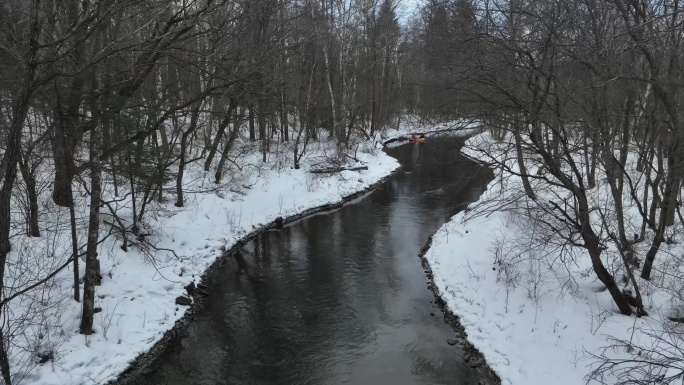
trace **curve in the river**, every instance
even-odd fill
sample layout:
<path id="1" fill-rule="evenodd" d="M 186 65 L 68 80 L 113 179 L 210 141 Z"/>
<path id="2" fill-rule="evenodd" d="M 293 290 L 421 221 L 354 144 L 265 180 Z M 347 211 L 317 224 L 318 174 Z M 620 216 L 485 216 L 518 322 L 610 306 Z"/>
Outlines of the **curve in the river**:
<path id="1" fill-rule="evenodd" d="M 146 370 L 122 381 L 127 384 L 393 384 L 476 384 L 483 379 L 483 374 L 463 362 L 463 350 L 446 342 L 454 337 L 454 331 L 446 324 L 427 284 L 418 254 L 426 239 L 454 214 L 479 197 L 491 177 L 488 169 L 461 156 L 459 151 L 463 138 L 438 138 L 425 143 L 410 144 L 386 150 L 401 161 L 403 170 L 392 177 L 380 188 L 367 196 L 334 212 L 306 218 L 276 231 L 266 232 L 245 246 L 242 252 L 249 266 L 247 274 L 237 275 L 235 263 L 228 263 L 211 274 L 206 281 L 211 294 L 188 327 L 186 336 L 155 359 Z"/>

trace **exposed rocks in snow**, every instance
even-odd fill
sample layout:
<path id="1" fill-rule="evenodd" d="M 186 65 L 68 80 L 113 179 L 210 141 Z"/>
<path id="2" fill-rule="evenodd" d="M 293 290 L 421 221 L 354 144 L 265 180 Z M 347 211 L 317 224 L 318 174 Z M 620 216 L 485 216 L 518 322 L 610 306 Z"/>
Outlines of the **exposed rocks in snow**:
<path id="1" fill-rule="evenodd" d="M 278 228 L 282 228 L 284 225 L 284 219 L 280 216 L 276 218 L 274 222 L 276 227 Z"/>
<path id="2" fill-rule="evenodd" d="M 192 282 L 186 286 L 185 285 L 185 289 L 190 297 L 191 296 L 192 296 L 196 288 L 194 281 Z"/>
<path id="3" fill-rule="evenodd" d="M 189 306 L 192 304 L 192 300 L 188 297 L 184 296 L 179 296 L 175 299 L 175 303 L 182 306 Z"/>
<path id="4" fill-rule="evenodd" d="M 482 353 L 475 348 L 467 339 L 467 334 L 464 327 L 461 324 L 458 317 L 450 310 L 441 296 L 433 280 L 434 275 L 430 266 L 424 256 L 430 248 L 432 241 L 431 236 L 426 243 L 421 249 L 419 255 L 426 276 L 430 282 L 429 289 L 432 290 L 435 297 L 435 302 L 444 313 L 446 322 L 450 325 L 457 335 L 457 339 L 450 339 L 446 342 L 451 345 L 460 344 L 465 352 L 464 358 L 465 362 L 470 364 L 474 368 L 480 370 L 490 378 L 492 384 L 501 384 L 501 380 L 497 374 L 488 366 Z M 473 366 L 473 362 L 478 364 Z"/>

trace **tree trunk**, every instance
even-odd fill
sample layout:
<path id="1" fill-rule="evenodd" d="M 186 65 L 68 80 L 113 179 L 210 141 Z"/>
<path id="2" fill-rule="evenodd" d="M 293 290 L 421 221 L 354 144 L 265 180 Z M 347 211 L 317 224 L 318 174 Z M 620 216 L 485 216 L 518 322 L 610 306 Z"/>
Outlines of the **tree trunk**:
<path id="1" fill-rule="evenodd" d="M 204 170 L 209 171 L 212 162 L 214 158 L 221 140 L 224 134 L 226 128 L 230 123 L 233 118 L 233 111 L 237 108 L 237 104 L 231 97 L 230 105 L 225 117 L 221 122 L 218 128 L 216 136 L 213 141 L 209 153 L 205 162 Z"/>
<path id="2" fill-rule="evenodd" d="M 516 120 L 514 131 L 515 144 L 516 150 L 516 156 L 519 169 L 520 175 L 523 185 L 525 193 L 531 200 L 536 200 L 536 196 L 533 190 L 530 182 L 525 163 L 523 150 L 522 145 L 522 139 L 520 133 L 520 122 Z"/>
<path id="3" fill-rule="evenodd" d="M 70 220 L 72 247 L 73 269 L 73 282 L 74 292 L 73 297 L 76 302 L 80 302 L 80 288 L 79 265 L 79 253 L 77 231 L 76 225 L 75 208 L 73 203 L 69 208 L 70 214 Z"/>
<path id="4" fill-rule="evenodd" d="M 606 287 L 621 313 L 625 315 L 632 315 L 632 310 L 624 295 L 623 295 L 611 274 L 607 271 L 600 258 L 600 249 L 589 250 L 589 252 L 592 262 L 593 269 L 599 279 Z"/>
<path id="5" fill-rule="evenodd" d="M 653 264 L 661 245 L 664 240 L 666 228 L 674 223 L 674 215 L 676 212 L 677 196 L 680 189 L 680 183 L 678 171 L 674 169 L 676 165 L 673 154 L 669 154 L 668 159 L 668 174 L 665 184 L 665 189 L 662 199 L 660 199 L 661 207 L 657 229 L 650 247 L 646 255 L 641 275 L 642 279 L 650 280 Z M 654 193 L 657 194 L 659 184 L 655 184 L 660 178 L 660 171 L 653 183 Z M 659 170 L 663 161 L 659 159 Z M 657 199 L 654 194 L 654 200 Z"/>
<path id="6" fill-rule="evenodd" d="M 90 92 L 89 96 L 91 116 L 94 124 L 90 132 L 90 141 L 89 152 L 91 185 L 89 219 L 86 253 L 84 288 L 80 329 L 80 334 L 89 335 L 94 332 L 93 327 L 95 303 L 95 286 L 100 285 L 101 281 L 100 266 L 97 249 L 99 241 L 100 217 L 100 209 L 102 194 L 101 180 L 102 176 L 102 167 L 100 156 L 102 149 L 102 133 L 100 101 L 98 99 L 98 69 L 96 65 L 90 74 Z M 101 27 L 95 35 L 94 47 L 101 47 L 104 32 Z"/>
<path id="7" fill-rule="evenodd" d="M 77 74 L 71 78 L 66 94 L 65 100 L 61 101 L 58 95 L 55 116 L 56 120 L 54 138 L 52 142 L 55 173 L 55 178 L 52 198 L 57 205 L 67 208 L 71 206 L 70 197 L 71 187 L 75 169 L 74 156 L 78 142 L 82 139 L 83 133 L 80 125 L 81 113 L 80 108 L 82 103 L 85 80 L 82 74 Z M 84 63 L 85 39 L 77 39 L 69 56 L 69 64 L 76 68 Z M 79 16 L 78 2 L 65 2 L 65 10 L 69 22 L 77 24 Z M 79 34 L 86 34 L 87 23 L 82 23 L 75 31 Z M 55 88 L 60 89 L 59 81 L 55 83 Z"/>
<path id="8" fill-rule="evenodd" d="M 326 84 L 330 100 L 330 110 L 331 115 L 330 119 L 331 129 L 331 135 L 337 135 L 338 148 L 341 143 L 343 139 L 343 136 L 340 137 L 338 128 L 337 107 L 335 95 L 332 84 L 331 68 L 329 61 L 328 53 L 327 49 L 323 46 L 324 70 L 326 77 Z"/>
<path id="9" fill-rule="evenodd" d="M 89 335 L 94 332 L 93 328 L 95 292 L 95 286 L 99 284 L 101 279 L 99 269 L 99 263 L 97 249 L 99 238 L 101 191 L 101 179 L 102 171 L 99 156 L 101 143 L 100 132 L 100 128 L 97 127 L 91 131 L 90 146 L 91 178 L 90 205 L 88 235 L 86 255 L 86 260 L 82 314 L 80 329 L 81 334 Z"/>
<path id="10" fill-rule="evenodd" d="M 673 174 L 672 178 L 667 178 L 668 180 L 663 196 L 664 210 L 665 214 L 664 218 L 665 226 L 673 226 L 675 223 L 676 208 L 678 203 L 677 201 L 678 195 L 681 189 L 681 181 L 680 170 L 677 170 L 679 166 L 675 155 L 670 155 L 668 158 L 668 176 L 671 172 Z"/>
<path id="11" fill-rule="evenodd" d="M 634 102 L 628 97 L 625 104 L 625 109 L 623 113 L 622 131 L 620 137 L 619 159 L 614 159 L 614 140 L 611 138 L 611 145 L 604 147 L 604 165 L 606 172 L 606 177 L 609 184 L 615 210 L 618 233 L 618 246 L 622 250 L 627 250 L 630 244 L 627 238 L 624 219 L 623 191 L 624 189 L 624 178 L 623 171 L 626 164 L 629 148 L 630 138 L 629 121 L 631 117 L 632 106 Z"/>
<path id="12" fill-rule="evenodd" d="M 388 125 L 390 108 L 390 103 L 391 98 L 390 89 L 391 55 L 392 51 L 391 46 L 388 45 L 384 47 L 385 53 L 383 62 L 382 89 L 382 103 L 379 112 L 380 117 L 379 122 L 380 123 L 378 129 L 383 130 Z"/>
<path id="13" fill-rule="evenodd" d="M 262 111 L 260 109 L 258 117 L 259 134 L 259 138 L 261 142 L 262 161 L 265 162 L 267 161 L 267 146 L 268 138 L 266 132 L 267 128 L 266 127 L 265 117 Z"/>
<path id="14" fill-rule="evenodd" d="M 649 211 L 649 226 L 653 231 L 657 231 L 658 227 L 657 220 L 658 208 L 662 206 L 662 201 L 659 189 L 661 183 L 662 177 L 665 173 L 664 169 L 662 148 L 659 145 L 657 154 L 653 155 L 657 157 L 657 170 L 653 179 L 647 178 L 647 182 L 650 186 L 653 198 Z"/>
<path id="15" fill-rule="evenodd" d="M 55 115 L 56 122 L 54 139 L 52 141 L 53 156 L 55 171 L 55 181 L 52 196 L 54 202 L 58 205 L 64 207 L 68 207 L 71 205 L 70 198 L 71 185 L 75 166 L 73 158 L 80 136 L 76 135 L 73 128 L 74 122 L 67 117 L 61 106 L 58 105 Z M 66 126 L 72 126 L 71 128 Z"/>
<path id="16" fill-rule="evenodd" d="M 130 189 L 131 194 L 132 212 L 132 222 L 131 231 L 136 235 L 138 234 L 139 228 L 137 225 L 138 217 L 143 215 L 142 208 L 140 213 L 137 213 L 136 208 L 136 204 L 137 196 L 136 189 L 135 180 L 133 172 L 133 164 L 131 161 L 130 152 L 128 155 L 128 169 Z M 127 252 L 127 242 L 125 233 L 126 229 L 122 226 L 124 241 L 123 250 Z M 147 183 L 148 189 L 152 189 L 153 182 Z M 143 206 L 144 206 L 146 199 L 143 199 Z"/>
<path id="17" fill-rule="evenodd" d="M 282 98 L 281 111 L 281 129 L 283 134 L 282 139 L 283 142 L 289 142 L 289 122 L 288 111 L 285 98 L 285 94 L 283 90 Z"/>
<path id="18" fill-rule="evenodd" d="M 251 106 L 250 104 L 248 113 L 249 125 L 249 135 L 250 141 L 256 141 L 255 124 L 254 108 L 252 104 Z"/>
<path id="19" fill-rule="evenodd" d="M 112 128 L 111 119 L 106 119 L 102 124 L 102 147 L 103 151 L 108 150 L 108 147 L 113 143 L 111 130 Z M 109 159 L 109 170 L 111 174 L 111 179 L 114 190 L 114 196 L 117 197 L 119 196 L 119 190 L 117 178 L 116 159 L 113 155 Z"/>
<path id="20" fill-rule="evenodd" d="M 6 168 L 2 176 L 3 182 L 0 191 L 0 214 L 0 297 L 4 297 L 4 276 L 8 254 L 11 249 L 10 237 L 11 225 L 11 218 L 9 214 L 11 210 L 12 191 L 17 177 L 17 166 L 20 155 L 19 151 L 21 144 L 22 130 L 28 113 L 30 100 L 36 89 L 34 83 L 37 64 L 36 63 L 40 25 L 38 16 L 39 0 L 33 0 L 32 8 L 29 49 L 26 59 L 26 68 L 20 93 L 13 102 L 11 120 L 7 134 L 6 150 L 1 162 Z M 8 355 L 6 349 L 11 343 L 5 334 L 6 326 L 0 324 L 0 373 L 6 385 L 12 384 Z M 0 306 L 0 316 L 4 317 L 4 306 Z"/>
<path id="21" fill-rule="evenodd" d="M 242 124 L 238 119 L 233 124 L 233 128 L 231 132 L 228 140 L 222 152 L 220 160 L 216 170 L 215 179 L 215 183 L 219 184 L 222 178 L 223 174 L 223 169 L 227 160 L 230 151 L 239 134 L 240 124 Z"/>
<path id="22" fill-rule="evenodd" d="M 36 190 L 36 183 L 34 174 L 27 163 L 29 159 L 23 159 L 23 157 L 20 153 L 18 162 L 21 173 L 26 185 L 27 197 L 29 202 L 28 215 L 28 220 L 29 236 L 34 237 L 40 237 L 40 232 L 38 220 L 38 198 Z"/>
<path id="23" fill-rule="evenodd" d="M 183 181 L 184 171 L 186 163 L 186 156 L 189 138 L 193 133 L 197 127 L 200 112 L 201 102 L 197 102 L 195 109 L 192 111 L 190 127 L 185 131 L 183 133 L 181 137 L 180 148 L 180 157 L 178 171 L 176 178 L 176 186 L 177 200 L 175 204 L 176 207 L 183 207 L 184 205 L 183 184 L 182 186 Z"/>
<path id="24" fill-rule="evenodd" d="M 588 128 L 585 127 L 585 132 L 583 136 L 583 148 L 584 156 L 585 170 L 587 181 L 587 189 L 591 189 L 595 188 L 595 167 L 596 163 L 595 160 L 593 162 L 589 159 L 595 159 L 593 155 L 593 147 L 589 146 L 588 137 Z"/>
<path id="25" fill-rule="evenodd" d="M 31 91 L 30 89 L 24 89 L 23 93 L 17 99 L 13 109 L 12 120 L 8 134 L 8 144 L 2 162 L 6 167 L 3 178 L 3 184 L 0 190 L 0 213 L 4 213 L 0 218 L 0 294 L 3 294 L 4 284 L 4 275 L 8 254 L 11 250 L 10 236 L 11 222 L 10 216 L 12 192 L 17 174 L 17 166 L 19 155 L 19 149 L 21 144 L 22 128 L 27 115 Z M 0 326 L 0 370 L 2 377 L 6 384 L 11 384 L 11 374 L 6 349 L 9 344 L 9 342 L 4 335 L 2 326 Z M 27 78 L 32 80 L 35 69 L 29 66 Z M 5 311 L 4 307 L 0 306 L 0 310 Z"/>
<path id="26" fill-rule="evenodd" d="M 0 372 L 2 373 L 2 377 L 5 385 L 12 385 L 11 379 L 11 375 L 9 359 L 7 354 L 7 350 L 4 343 L 6 340 L 2 328 L 0 328 L 0 339 L 3 343 L 3 345 L 0 349 Z"/>

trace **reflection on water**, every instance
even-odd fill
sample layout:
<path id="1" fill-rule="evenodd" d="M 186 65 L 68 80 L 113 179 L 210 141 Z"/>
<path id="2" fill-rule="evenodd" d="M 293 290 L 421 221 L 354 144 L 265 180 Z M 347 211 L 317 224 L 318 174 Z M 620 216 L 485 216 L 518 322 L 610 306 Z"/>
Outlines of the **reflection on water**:
<path id="1" fill-rule="evenodd" d="M 206 305 L 190 326 L 186 337 L 165 352 L 151 367 L 149 372 L 130 381 L 137 384 L 477 384 L 479 374 L 462 362 L 462 350 L 445 342 L 455 334 L 444 322 L 429 290 L 417 254 L 428 237 L 453 214 L 478 197 L 491 177 L 488 171 L 459 155 L 460 140 L 444 138 L 423 144 L 411 144 L 387 150 L 402 162 L 404 169 L 367 197 L 330 214 L 311 217 L 277 231 L 268 232 L 244 247 L 243 252 L 249 266 L 248 273 L 238 277 L 235 264 L 229 263 L 207 280 L 211 294 Z"/>

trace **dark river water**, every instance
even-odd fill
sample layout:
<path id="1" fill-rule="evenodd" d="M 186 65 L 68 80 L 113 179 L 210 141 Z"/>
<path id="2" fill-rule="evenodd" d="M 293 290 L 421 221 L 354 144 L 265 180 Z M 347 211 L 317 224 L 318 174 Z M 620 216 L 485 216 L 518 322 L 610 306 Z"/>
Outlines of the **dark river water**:
<path id="1" fill-rule="evenodd" d="M 139 384 L 419 384 L 476 384 L 484 376 L 463 362 L 463 350 L 446 342 L 455 336 L 433 299 L 417 254 L 426 241 L 446 220 L 480 195 L 492 176 L 487 169 L 459 155 L 462 138 L 442 138 L 419 144 L 408 144 L 386 150 L 399 160 L 404 168 L 376 191 L 336 211 L 303 219 L 280 230 L 268 232 L 246 245 L 243 252 L 249 266 L 248 273 L 238 276 L 232 260 L 206 281 L 210 292 L 206 305 L 191 324 L 186 337 L 163 353 L 143 375 L 139 375 L 126 383 Z"/>

